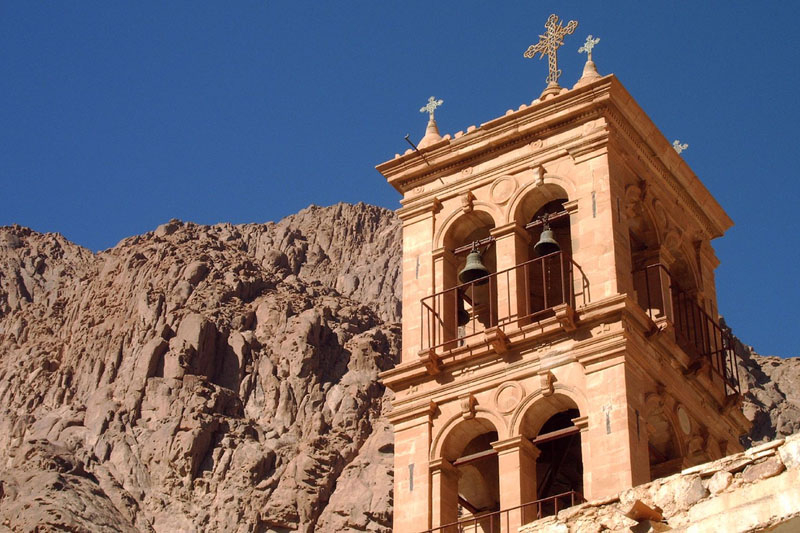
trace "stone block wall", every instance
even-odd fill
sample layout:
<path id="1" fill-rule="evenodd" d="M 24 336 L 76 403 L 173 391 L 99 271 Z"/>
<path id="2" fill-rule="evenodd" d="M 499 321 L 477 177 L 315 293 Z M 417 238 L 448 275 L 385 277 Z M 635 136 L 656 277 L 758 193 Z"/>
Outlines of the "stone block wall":
<path id="1" fill-rule="evenodd" d="M 557 516 L 546 518 L 520 527 L 519 533 L 557 533 L 632 532 L 641 533 L 667 531 L 694 533 L 713 532 L 800 531 L 800 432 L 785 439 L 779 439 L 715 461 L 688 468 L 677 474 L 635 487 L 612 497 L 590 502 L 561 511 Z M 662 520 L 653 519 L 661 514 Z"/>

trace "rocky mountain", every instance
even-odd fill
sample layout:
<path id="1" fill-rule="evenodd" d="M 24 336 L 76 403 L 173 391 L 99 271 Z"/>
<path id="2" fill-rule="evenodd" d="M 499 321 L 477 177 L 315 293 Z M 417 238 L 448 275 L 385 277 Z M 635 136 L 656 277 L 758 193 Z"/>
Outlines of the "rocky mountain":
<path id="1" fill-rule="evenodd" d="M 0 232 L 0 530 L 35 531 L 390 531 L 393 437 L 384 416 L 390 397 L 377 380 L 378 372 L 392 367 L 399 352 L 399 224 L 390 211 L 366 205 L 339 205 L 328 208 L 311 207 L 276 224 L 202 226 L 172 220 L 148 234 L 127 239 L 112 249 L 94 255 L 58 236 L 10 226 Z"/>
<path id="2" fill-rule="evenodd" d="M 120 531 L 133 532 L 228 531 L 232 532 L 391 531 L 393 438 L 385 416 L 391 395 L 377 381 L 378 372 L 393 367 L 399 354 L 400 224 L 390 211 L 371 206 L 342 204 L 326 208 L 310 207 L 277 223 L 204 226 L 172 220 L 147 234 L 126 239 L 112 249 L 94 254 L 54 234 L 41 234 L 17 226 L 0 228 L 0 531 Z M 750 443 L 798 431 L 798 360 L 762 358 L 743 345 L 739 348 L 746 382 L 745 411 L 755 421 Z"/>

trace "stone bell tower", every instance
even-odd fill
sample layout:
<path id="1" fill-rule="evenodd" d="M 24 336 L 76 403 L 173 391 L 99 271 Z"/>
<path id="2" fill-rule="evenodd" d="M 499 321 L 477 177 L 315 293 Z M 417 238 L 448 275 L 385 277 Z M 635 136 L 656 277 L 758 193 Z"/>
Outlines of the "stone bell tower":
<path id="1" fill-rule="evenodd" d="M 549 55 L 550 75 L 543 96 L 476 128 L 441 137 L 432 114 L 440 102 L 432 98 L 423 110 L 431 113 L 426 133 L 416 148 L 376 167 L 403 196 L 398 214 L 403 222 L 403 361 L 380 377 L 396 395 L 391 416 L 395 434 L 394 532 L 452 531 L 515 531 L 520 526 L 585 499 L 596 499 L 741 449 L 738 440 L 748 425 L 740 410 L 738 377 L 730 337 L 718 325 L 714 270 L 718 263 L 710 243 L 733 224 L 690 168 L 613 75 L 600 76 L 591 59 L 592 39 L 580 50 L 590 53 L 583 75 L 571 90 L 559 87 L 555 50 L 578 23 L 564 26 L 552 15 L 540 42 L 525 53 Z"/>

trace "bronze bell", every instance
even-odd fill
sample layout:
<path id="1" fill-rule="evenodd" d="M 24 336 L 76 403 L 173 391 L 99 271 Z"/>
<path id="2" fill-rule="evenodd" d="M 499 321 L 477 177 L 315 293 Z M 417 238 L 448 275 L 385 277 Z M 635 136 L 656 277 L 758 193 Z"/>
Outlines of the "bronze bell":
<path id="1" fill-rule="evenodd" d="M 466 258 L 466 263 L 463 269 L 459 272 L 458 277 L 460 283 L 465 283 L 476 282 L 475 285 L 483 285 L 489 281 L 488 278 L 489 272 L 482 262 L 482 256 L 475 246 Z"/>
<path id="2" fill-rule="evenodd" d="M 557 241 L 555 240 L 553 232 L 545 220 L 543 223 L 543 230 L 538 241 L 534 246 L 534 251 L 541 257 L 560 251 L 560 247 Z"/>

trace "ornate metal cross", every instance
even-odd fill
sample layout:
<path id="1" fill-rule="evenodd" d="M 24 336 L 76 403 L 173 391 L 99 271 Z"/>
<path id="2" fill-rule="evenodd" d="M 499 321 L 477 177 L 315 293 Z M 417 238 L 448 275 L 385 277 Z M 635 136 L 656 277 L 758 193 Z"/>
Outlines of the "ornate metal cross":
<path id="1" fill-rule="evenodd" d="M 434 120 L 434 113 L 435 109 L 442 105 L 443 101 L 442 99 L 436 100 L 434 96 L 430 96 L 428 100 L 427 104 L 420 109 L 420 113 L 428 112 L 429 114 L 430 120 Z"/>
<path id="2" fill-rule="evenodd" d="M 601 40 L 599 38 L 595 38 L 591 35 L 589 35 L 586 40 L 585 44 L 578 49 L 578 53 L 587 53 L 587 61 L 592 61 L 592 50 L 597 43 Z"/>
<path id="3" fill-rule="evenodd" d="M 523 55 L 527 58 L 534 58 L 537 53 L 541 54 L 540 59 L 546 55 L 548 56 L 549 74 L 546 80 L 549 86 L 557 86 L 561 72 L 557 67 L 557 49 L 564 44 L 563 39 L 565 35 L 572 34 L 577 27 L 578 21 L 570 21 L 565 28 L 563 27 L 556 14 L 550 14 L 545 25 L 546 31 L 544 35 L 539 35 L 540 39 L 538 43 L 529 47 Z"/>

